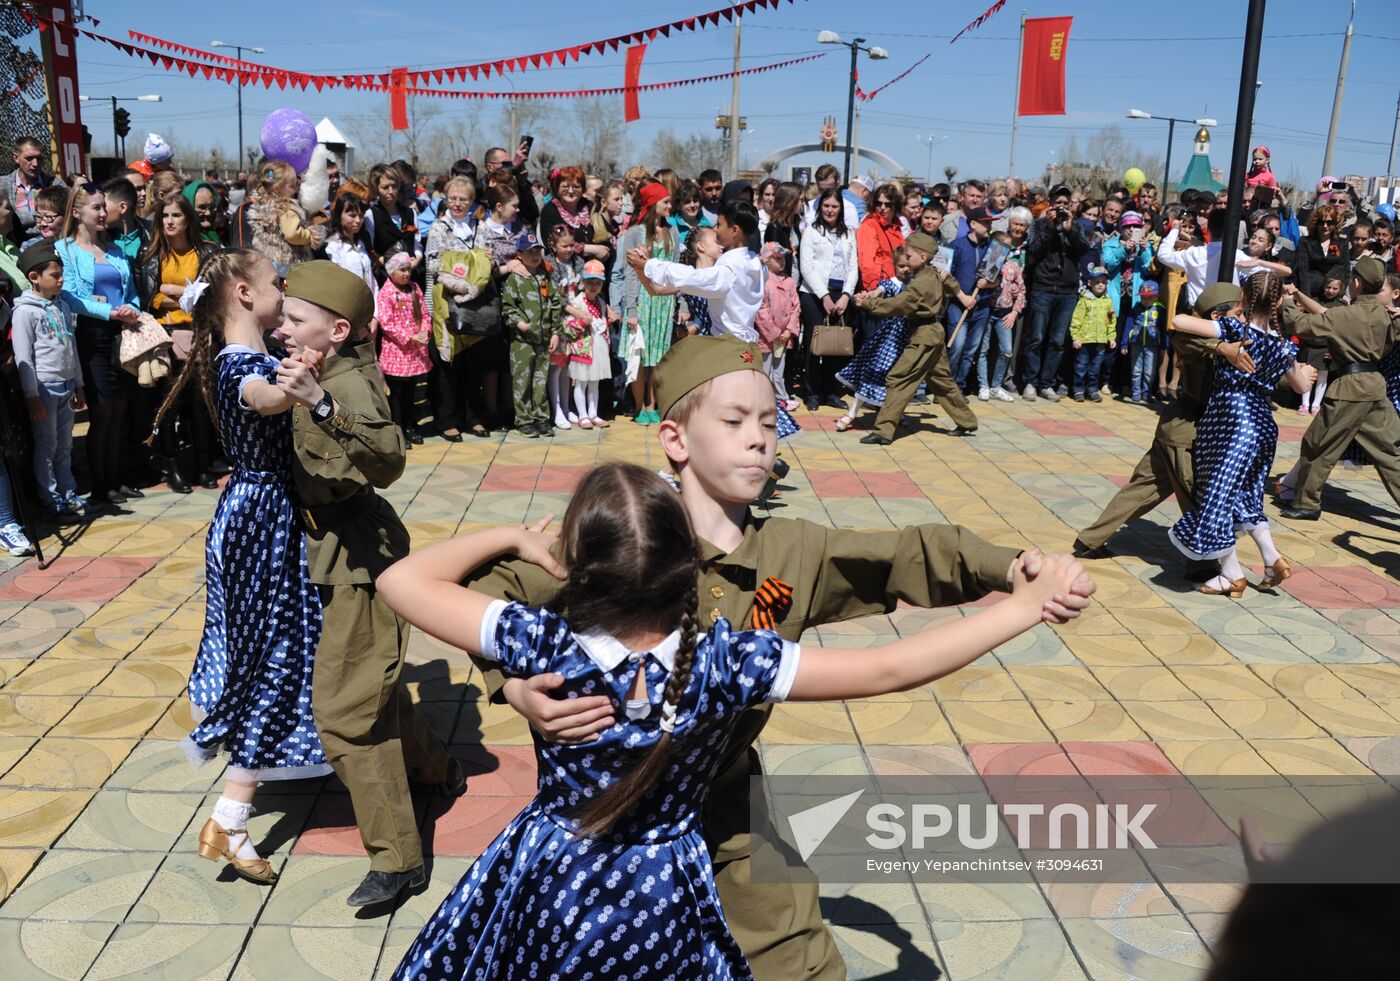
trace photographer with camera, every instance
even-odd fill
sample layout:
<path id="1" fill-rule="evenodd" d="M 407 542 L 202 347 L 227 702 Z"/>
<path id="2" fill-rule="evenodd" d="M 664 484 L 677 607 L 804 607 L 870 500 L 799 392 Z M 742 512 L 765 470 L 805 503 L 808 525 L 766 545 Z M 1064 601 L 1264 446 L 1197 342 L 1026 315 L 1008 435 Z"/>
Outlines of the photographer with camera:
<path id="1" fill-rule="evenodd" d="M 1028 251 L 1029 316 L 1024 344 L 1023 399 L 1034 401 L 1038 394 L 1050 401 L 1060 401 L 1055 386 L 1070 324 L 1078 298 L 1079 281 L 1078 264 L 1090 247 L 1081 229 L 1075 224 L 1070 207 L 1072 190 L 1062 183 L 1051 190 L 1051 206 L 1032 226 Z"/>

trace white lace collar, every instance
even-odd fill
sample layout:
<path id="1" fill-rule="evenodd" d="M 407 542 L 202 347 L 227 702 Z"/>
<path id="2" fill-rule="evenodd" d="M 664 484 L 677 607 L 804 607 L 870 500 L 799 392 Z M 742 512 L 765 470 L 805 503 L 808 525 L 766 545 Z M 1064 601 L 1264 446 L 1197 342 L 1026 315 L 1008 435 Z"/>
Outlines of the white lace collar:
<path id="1" fill-rule="evenodd" d="M 647 653 L 651 653 L 668 672 L 674 670 L 674 658 L 679 645 L 680 631 L 675 630 L 649 651 L 635 652 L 631 651 L 614 637 L 599 631 L 574 634 L 577 644 L 589 658 L 606 671 L 612 671 L 628 659 L 638 663 Z"/>

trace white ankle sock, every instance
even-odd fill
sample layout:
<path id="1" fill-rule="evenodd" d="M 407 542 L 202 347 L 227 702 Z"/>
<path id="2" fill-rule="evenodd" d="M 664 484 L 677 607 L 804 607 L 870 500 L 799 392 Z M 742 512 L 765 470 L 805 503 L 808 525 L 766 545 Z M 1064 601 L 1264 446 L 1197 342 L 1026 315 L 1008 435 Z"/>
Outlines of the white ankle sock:
<path id="1" fill-rule="evenodd" d="M 1250 533 L 1260 552 L 1263 563 L 1266 568 L 1271 567 L 1281 555 L 1272 538 L 1271 531 L 1267 524 L 1259 524 Z"/>
<path id="2" fill-rule="evenodd" d="M 1226 580 L 1234 581 L 1244 577 L 1244 571 L 1240 563 L 1237 551 L 1233 550 L 1221 559 L 1221 569 L 1222 575 Z"/>
<path id="3" fill-rule="evenodd" d="M 253 806 L 248 803 L 243 803 L 221 796 L 215 806 L 212 817 L 216 824 L 229 833 L 229 849 L 241 859 L 250 860 L 260 858 L 259 854 L 246 834 L 247 821 Z M 238 834 L 231 833 L 236 829 L 240 830 Z"/>

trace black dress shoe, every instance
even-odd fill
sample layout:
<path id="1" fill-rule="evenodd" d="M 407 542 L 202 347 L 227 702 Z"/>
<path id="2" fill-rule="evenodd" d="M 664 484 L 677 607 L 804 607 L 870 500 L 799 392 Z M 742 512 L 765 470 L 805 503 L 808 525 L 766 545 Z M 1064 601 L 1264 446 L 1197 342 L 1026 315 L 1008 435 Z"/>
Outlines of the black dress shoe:
<path id="1" fill-rule="evenodd" d="M 120 493 L 129 499 L 137 499 L 144 498 L 144 493 L 140 490 L 124 484 L 119 489 Z"/>
<path id="2" fill-rule="evenodd" d="M 847 403 L 842 399 L 834 395 L 825 397 L 820 401 L 823 406 L 835 408 L 844 411 L 847 409 Z"/>
<path id="3" fill-rule="evenodd" d="M 198 476 L 196 480 L 200 487 L 206 489 L 218 489 L 218 476 L 209 471 Z"/>
<path id="4" fill-rule="evenodd" d="M 804 405 L 808 411 L 815 412 L 820 408 L 821 402 L 815 395 L 809 395 L 804 400 Z"/>
<path id="5" fill-rule="evenodd" d="M 111 490 L 99 496 L 108 503 L 114 506 L 126 503 L 130 497 L 119 490 Z"/>
<path id="6" fill-rule="evenodd" d="M 453 768 L 445 780 L 439 783 L 425 783 L 411 782 L 412 790 L 423 794 L 453 798 L 463 797 L 467 791 L 467 781 L 459 763 L 453 759 Z"/>
<path id="7" fill-rule="evenodd" d="M 232 473 L 233 467 L 225 460 L 219 459 L 212 462 L 208 468 L 208 472 L 217 477 Z"/>
<path id="8" fill-rule="evenodd" d="M 407 441 L 413 445 L 424 445 L 424 436 L 416 430 L 408 434 Z"/>
<path id="9" fill-rule="evenodd" d="M 871 432 L 861 438 L 860 442 L 864 444 L 883 445 L 888 445 L 892 443 L 891 439 L 876 432 Z"/>
<path id="10" fill-rule="evenodd" d="M 969 437 L 975 435 L 977 431 L 977 427 L 968 428 L 960 426 L 956 426 L 951 430 L 950 435 L 957 437 Z"/>
<path id="11" fill-rule="evenodd" d="M 450 443 L 461 443 L 463 440 L 463 435 L 458 431 L 454 430 L 450 433 L 446 432 L 440 434 L 442 438 Z"/>
<path id="12" fill-rule="evenodd" d="M 1099 559 L 1108 558 L 1111 554 L 1106 545 L 1090 546 L 1077 538 L 1073 543 L 1072 552 L 1073 556 L 1077 558 Z"/>
<path id="13" fill-rule="evenodd" d="M 192 493 L 192 487 L 178 472 L 173 470 L 166 474 L 166 481 L 171 491 L 178 494 L 188 494 Z"/>
<path id="14" fill-rule="evenodd" d="M 1280 513 L 1283 517 L 1294 520 L 1301 520 L 1314 521 L 1319 519 L 1321 512 L 1320 508 L 1314 509 L 1305 509 L 1290 505 L 1280 508 Z"/>
<path id="15" fill-rule="evenodd" d="M 404 890 L 422 887 L 427 881 L 424 867 L 420 865 L 416 868 L 405 872 L 392 872 L 370 871 L 347 899 L 347 905 L 353 907 L 364 907 L 389 902 L 397 898 Z"/>

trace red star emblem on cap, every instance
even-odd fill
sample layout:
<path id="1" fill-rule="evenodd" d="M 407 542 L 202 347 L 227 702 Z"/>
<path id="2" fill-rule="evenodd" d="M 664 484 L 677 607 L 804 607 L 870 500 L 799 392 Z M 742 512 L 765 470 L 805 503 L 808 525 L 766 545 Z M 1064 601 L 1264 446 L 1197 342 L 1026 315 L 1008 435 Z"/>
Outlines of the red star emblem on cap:
<path id="1" fill-rule="evenodd" d="M 754 360 L 752 352 L 746 349 L 740 355 L 741 359 L 746 363 L 751 364 Z"/>

